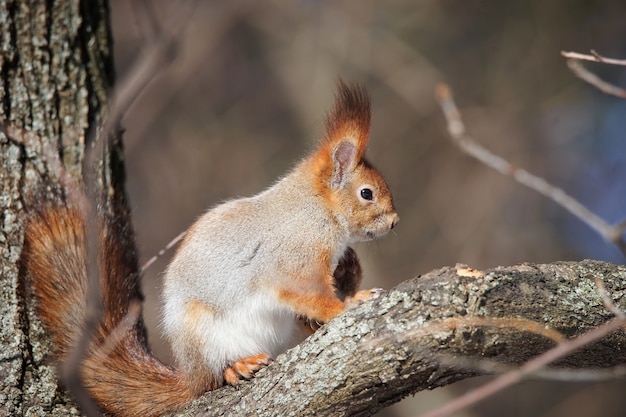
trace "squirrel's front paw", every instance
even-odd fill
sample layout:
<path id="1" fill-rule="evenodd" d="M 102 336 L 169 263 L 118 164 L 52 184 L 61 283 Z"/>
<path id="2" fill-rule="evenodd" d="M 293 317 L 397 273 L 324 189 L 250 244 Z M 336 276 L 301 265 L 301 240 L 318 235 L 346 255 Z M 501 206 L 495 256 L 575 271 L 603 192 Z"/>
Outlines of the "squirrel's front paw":
<path id="1" fill-rule="evenodd" d="M 350 309 L 362 304 L 364 302 L 368 300 L 378 298 L 387 291 L 381 288 L 373 288 L 371 289 L 358 291 L 353 297 L 346 297 L 345 306 L 345 310 Z"/>

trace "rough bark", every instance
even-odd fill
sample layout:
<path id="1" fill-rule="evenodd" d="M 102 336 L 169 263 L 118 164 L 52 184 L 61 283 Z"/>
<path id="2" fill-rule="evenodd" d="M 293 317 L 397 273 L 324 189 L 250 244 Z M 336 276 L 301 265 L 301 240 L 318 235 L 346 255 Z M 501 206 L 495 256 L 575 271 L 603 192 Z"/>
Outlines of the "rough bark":
<path id="1" fill-rule="evenodd" d="M 0 121 L 3 128 L 0 134 L 0 157 L 4 161 L 0 166 L 0 209 L 3 213 L 0 243 L 2 273 L 0 277 L 0 315 L 3 319 L 0 334 L 0 415 L 67 415 L 78 411 L 57 386 L 55 368 L 47 356 L 46 336 L 18 285 L 18 262 L 22 241 L 21 223 L 25 207 L 33 203 L 33 198 L 43 191 L 53 196 L 49 185 L 58 183 L 59 175 L 41 151 L 43 146 L 56 150 L 68 173 L 80 182 L 82 177 L 86 143 L 99 139 L 95 129 L 103 119 L 109 91 L 113 83 L 113 69 L 107 1 L 56 0 L 50 1 L 20 1 L 0 0 Z M 102 155 L 97 155 L 97 183 L 107 202 L 106 208 L 124 210 L 123 177 L 119 142 L 107 147 Z M 24 133 L 10 139 L 4 134 L 8 127 Z"/>
<path id="2" fill-rule="evenodd" d="M 383 297 L 336 318 L 299 346 L 278 357 L 276 361 L 239 389 L 225 388 L 208 394 L 187 410 L 176 415 L 235 416 L 251 415 L 258 416 L 292 415 L 297 416 L 368 416 L 416 391 L 438 387 L 481 373 L 480 367 L 452 367 L 446 358 L 454 357 L 472 360 L 488 358 L 509 364 L 520 363 L 552 347 L 561 336 L 574 337 L 613 318 L 604 306 L 594 279 L 600 276 L 616 305 L 626 309 L 626 267 L 595 261 L 584 261 L 536 265 L 527 264 L 475 273 L 448 267 L 437 270 L 401 284 Z M 580 368 L 609 367 L 626 362 L 626 336 L 622 330 L 557 362 L 557 366 Z"/>

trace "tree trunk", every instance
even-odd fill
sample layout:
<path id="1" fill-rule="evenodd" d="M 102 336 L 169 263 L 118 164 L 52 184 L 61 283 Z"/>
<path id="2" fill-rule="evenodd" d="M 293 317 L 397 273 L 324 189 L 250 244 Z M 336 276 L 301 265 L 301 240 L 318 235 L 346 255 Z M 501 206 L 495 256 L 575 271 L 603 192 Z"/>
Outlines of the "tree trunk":
<path id="1" fill-rule="evenodd" d="M 58 387 L 54 365 L 48 357 L 47 337 L 18 287 L 18 259 L 23 238 L 21 229 L 24 207 L 32 203 L 45 183 L 50 199 L 54 194 L 49 186 L 59 182 L 59 174 L 41 149 L 46 148 L 57 151 L 68 174 L 81 183 L 86 142 L 98 140 L 97 129 L 104 116 L 109 92 L 114 82 L 108 3 L 104 1 L 55 0 L 51 1 L 36 0 L 24 1 L 0 0 L 0 60 L 2 84 L 0 88 L 0 153 L 3 163 L 0 167 L 1 188 L 0 207 L 3 213 L 2 232 L 0 242 L 2 274 L 0 278 L 0 315 L 3 321 L 0 333 L 1 356 L 0 367 L 0 415 L 41 415 L 51 413 L 64 416 L 74 407 Z M 97 155 L 97 187 L 110 203 L 106 207 L 124 212 L 123 170 L 118 158 L 122 151 L 118 140 L 113 146 L 106 146 L 102 155 Z M 5 134 L 10 130 L 17 133 L 12 139 Z"/>

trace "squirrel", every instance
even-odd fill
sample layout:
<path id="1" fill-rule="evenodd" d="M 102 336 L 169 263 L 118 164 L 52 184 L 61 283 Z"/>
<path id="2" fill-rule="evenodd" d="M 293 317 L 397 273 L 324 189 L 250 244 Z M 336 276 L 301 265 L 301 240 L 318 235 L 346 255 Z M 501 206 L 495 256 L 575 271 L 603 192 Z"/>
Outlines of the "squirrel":
<path id="1" fill-rule="evenodd" d="M 357 290 L 362 272 L 351 243 L 379 238 L 389 232 L 399 221 L 388 184 L 364 156 L 370 132 L 370 100 L 365 88 L 339 81 L 335 102 L 326 119 L 325 132 L 316 149 L 275 184 L 255 196 L 227 201 L 209 210 L 190 227 L 167 268 L 164 276 L 162 330 L 171 347 L 176 367 L 162 364 L 149 349 L 142 317 L 118 333 L 133 300 L 142 298 L 137 274 L 133 264 L 132 246 L 114 216 L 102 214 L 98 220 L 100 281 L 103 309 L 101 321 L 81 364 L 81 378 L 89 394 L 104 411 L 115 416 L 152 416 L 181 408 L 205 392 L 226 384 L 236 385 L 270 363 L 275 356 L 298 343 L 321 325 L 348 309 L 380 294 L 381 289 Z M 27 287 L 32 291 L 38 315 L 51 336 L 53 351 L 60 363 L 67 359 L 82 334 L 86 314 L 87 272 L 86 216 L 78 206 L 43 204 L 26 216 L 24 244 L 20 261 Z"/>

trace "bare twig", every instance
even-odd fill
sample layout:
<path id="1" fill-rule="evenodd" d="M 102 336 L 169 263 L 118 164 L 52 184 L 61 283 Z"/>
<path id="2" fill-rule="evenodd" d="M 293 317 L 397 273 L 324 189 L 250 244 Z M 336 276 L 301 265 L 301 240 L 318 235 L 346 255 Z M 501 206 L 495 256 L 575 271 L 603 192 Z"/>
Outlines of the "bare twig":
<path id="1" fill-rule="evenodd" d="M 567 59 L 567 65 L 574 74 L 579 78 L 595 87 L 602 92 L 606 94 L 615 96 L 619 98 L 626 99 L 626 89 L 621 88 L 603 80 L 595 74 L 585 68 L 580 61 L 573 59 Z"/>
<path id="2" fill-rule="evenodd" d="M 555 361 L 571 354 L 577 350 L 600 339 L 624 325 L 625 321 L 621 317 L 616 317 L 602 325 L 587 332 L 573 339 L 561 343 L 537 357 L 527 362 L 518 369 L 512 370 L 477 388 L 472 390 L 439 408 L 421 415 L 421 417 L 445 417 L 450 415 L 491 396 L 500 391 L 514 384 L 519 382 L 525 377 L 537 371 Z"/>
<path id="3" fill-rule="evenodd" d="M 134 19 L 136 29 L 137 28 L 140 35 L 145 43 L 150 43 L 154 38 L 159 37 L 160 27 L 153 3 L 146 0 L 130 2 L 129 4 L 132 11 L 132 16 Z"/>
<path id="4" fill-rule="evenodd" d="M 626 313 L 616 306 L 607 291 L 602 278 L 598 276 L 595 281 L 597 287 L 597 291 L 601 298 L 606 309 L 612 313 L 617 317 L 626 320 Z"/>
<path id="5" fill-rule="evenodd" d="M 608 368 L 584 369 L 573 370 L 569 369 L 546 369 L 540 370 L 531 375 L 531 378 L 536 379 L 570 382 L 595 382 L 616 380 L 616 379 L 626 377 L 626 366 L 622 365 L 619 365 L 614 367 Z"/>
<path id="6" fill-rule="evenodd" d="M 622 66 L 626 66 L 626 60 L 603 57 L 594 50 L 590 50 L 590 54 L 583 54 L 575 52 L 561 51 L 562 56 L 569 59 L 582 60 Z"/>
<path id="7" fill-rule="evenodd" d="M 605 307 L 616 316 L 612 320 L 585 333 L 573 339 L 560 342 L 558 345 L 539 356 L 527 362 L 519 368 L 510 370 L 490 382 L 470 391 L 437 409 L 422 415 L 421 417 L 446 417 L 495 394 L 531 375 L 561 377 L 573 377 L 576 371 L 560 370 L 555 371 L 541 369 L 557 360 L 572 354 L 577 350 L 598 340 L 612 332 L 626 325 L 626 314 L 616 306 L 607 292 L 602 279 L 598 277 L 595 281 L 597 286 L 597 291 L 601 298 Z M 624 375 L 625 371 L 622 366 L 607 370 L 585 370 L 579 375 L 591 379 L 613 377 Z M 466 369 L 480 369 L 489 372 L 497 372 L 501 365 L 490 363 L 476 363 L 462 366 Z M 446 362 L 450 363 L 454 362 L 454 358 Z"/>
<path id="8" fill-rule="evenodd" d="M 103 358 L 109 356 L 115 348 L 124 338 L 137 322 L 141 314 L 142 307 L 141 302 L 137 300 L 132 300 L 129 306 L 127 313 L 111 332 L 101 346 L 98 346 L 95 350 L 94 354 Z"/>
<path id="9" fill-rule="evenodd" d="M 140 269 L 140 273 L 144 273 L 157 259 L 165 254 L 169 250 L 174 246 L 181 240 L 183 239 L 187 232 L 182 232 L 168 243 L 168 244 L 155 255 L 153 256 L 144 263 Z"/>
<path id="10" fill-rule="evenodd" d="M 615 59 L 602 56 L 592 49 L 589 54 L 584 54 L 573 52 L 562 51 L 561 55 L 567 58 L 567 64 L 571 71 L 579 78 L 595 87 L 602 92 L 606 94 L 615 96 L 619 98 L 626 99 L 626 89 L 617 86 L 602 79 L 595 74 L 584 67 L 580 61 L 587 61 L 596 62 L 613 65 L 626 66 L 626 60 Z"/>
<path id="11" fill-rule="evenodd" d="M 625 377 L 626 375 L 626 365 L 619 365 L 608 368 L 582 369 L 567 369 L 555 368 L 541 369 L 531 374 L 527 375 L 526 379 L 557 381 L 568 382 L 588 382 L 609 381 Z M 508 365 L 493 360 L 469 358 L 455 355 L 445 354 L 436 354 L 439 364 L 466 371 L 474 371 L 481 374 L 502 374 L 516 370 L 519 368 Z M 432 354 L 429 351 L 424 354 Z"/>
<path id="12" fill-rule="evenodd" d="M 449 86 L 441 84 L 436 87 L 436 96 L 448 123 L 448 131 L 453 140 L 463 151 L 489 167 L 506 176 L 510 176 L 519 183 L 539 193 L 552 200 L 588 225 L 606 240 L 614 244 L 626 255 L 626 243 L 623 238 L 624 227 L 623 223 L 613 226 L 592 212 L 575 199 L 559 188 L 550 184 L 545 179 L 536 176 L 523 169 L 516 167 L 511 163 L 480 145 L 471 137 L 467 134 L 460 114 L 453 99 Z"/>
<path id="13" fill-rule="evenodd" d="M 91 399 L 82 381 L 80 369 L 84 357 L 91 346 L 93 335 L 97 328 L 102 316 L 101 296 L 99 282 L 99 264 L 98 220 L 93 210 L 94 204 L 98 198 L 97 166 L 96 161 L 100 158 L 105 147 L 117 136 L 115 133 L 123 116 L 142 91 L 173 59 L 178 45 L 195 5 L 195 0 L 186 2 L 177 16 L 172 20 L 175 30 L 168 33 L 162 30 L 157 33 L 152 41 L 143 51 L 126 76 L 117 84 L 110 97 L 108 112 L 101 129 L 93 128 L 91 132 L 90 148 L 86 151 L 83 171 L 86 195 L 88 200 L 83 209 L 86 221 L 87 271 L 88 282 L 84 330 L 77 344 L 61 367 L 61 377 L 78 402 L 83 412 L 88 415 L 99 415 L 98 409 Z"/>
<path id="14" fill-rule="evenodd" d="M 117 126 L 122 118 L 148 84 L 174 60 L 180 43 L 196 5 L 196 0 L 189 0 L 180 7 L 178 14 L 171 19 L 170 23 L 175 29 L 167 33 L 162 29 L 154 35 L 150 42 L 143 50 L 126 76 L 118 82 L 110 98 L 109 111 L 100 136 L 109 141 L 110 134 Z"/>

